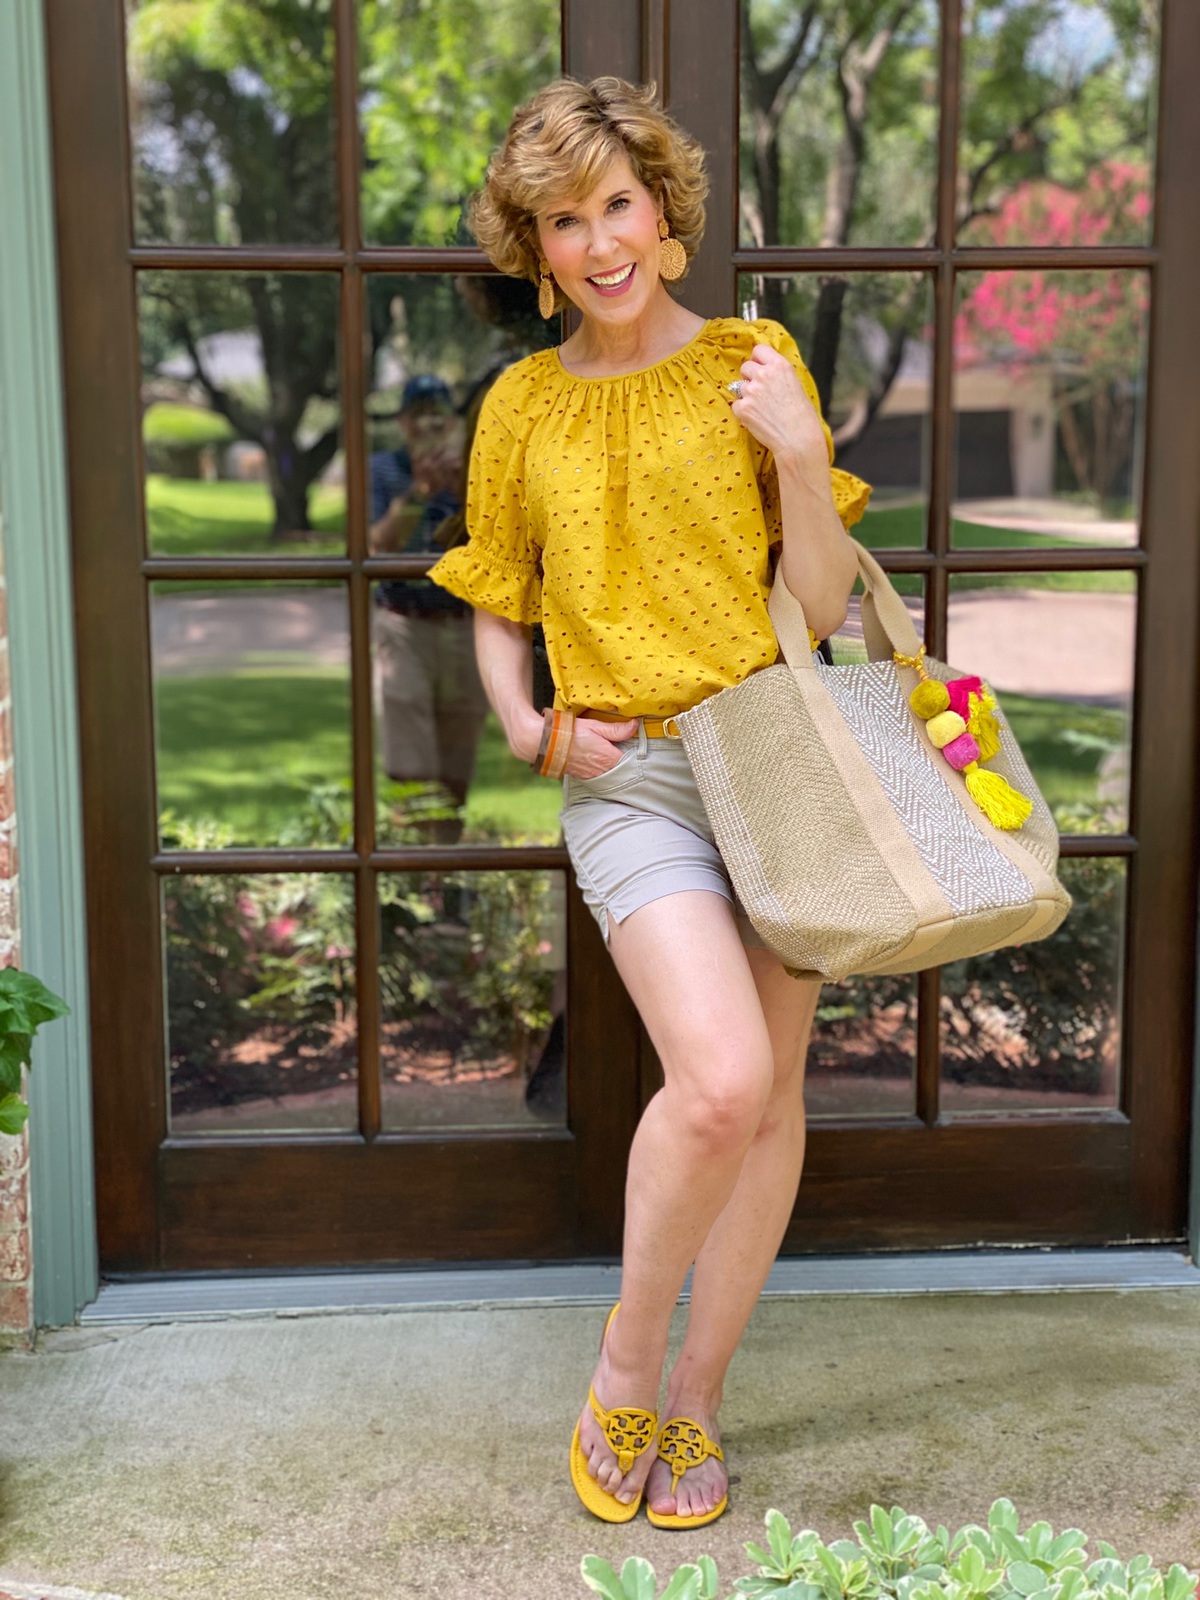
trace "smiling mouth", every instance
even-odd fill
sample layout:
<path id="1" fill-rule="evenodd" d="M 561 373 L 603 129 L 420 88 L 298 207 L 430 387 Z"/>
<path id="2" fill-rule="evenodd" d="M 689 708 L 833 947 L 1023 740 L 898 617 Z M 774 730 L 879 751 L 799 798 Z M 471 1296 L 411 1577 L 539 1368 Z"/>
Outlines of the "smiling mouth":
<path id="1" fill-rule="evenodd" d="M 593 275 L 586 280 L 596 288 L 609 290 L 623 286 L 628 281 L 634 270 L 635 263 L 631 263 L 611 273 Z"/>

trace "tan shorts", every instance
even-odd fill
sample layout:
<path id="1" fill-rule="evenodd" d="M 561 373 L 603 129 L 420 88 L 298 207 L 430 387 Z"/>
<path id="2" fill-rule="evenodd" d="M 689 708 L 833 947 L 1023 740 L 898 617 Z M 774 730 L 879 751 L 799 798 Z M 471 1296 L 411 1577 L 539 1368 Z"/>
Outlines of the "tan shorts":
<path id="1" fill-rule="evenodd" d="M 378 606 L 373 609 L 374 681 L 383 768 L 392 779 L 440 781 L 463 793 L 470 782 L 488 708 L 475 660 L 472 617 L 451 615 L 428 617 L 398 614 Z"/>
<path id="2" fill-rule="evenodd" d="M 699 889 L 718 893 L 733 904 L 744 944 L 758 946 L 762 944 L 739 905 L 717 847 L 683 745 L 676 739 L 649 739 L 640 727 L 637 736 L 615 746 L 622 753 L 616 767 L 594 779 L 565 777 L 561 818 L 566 846 L 585 900 L 608 943 L 610 918 L 618 923 L 645 904 L 675 893 Z"/>

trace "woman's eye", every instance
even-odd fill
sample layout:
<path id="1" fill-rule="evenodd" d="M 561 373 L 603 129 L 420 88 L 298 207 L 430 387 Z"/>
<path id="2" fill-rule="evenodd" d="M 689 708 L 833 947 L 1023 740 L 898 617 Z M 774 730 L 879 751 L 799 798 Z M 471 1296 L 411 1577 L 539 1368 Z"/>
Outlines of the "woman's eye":
<path id="1" fill-rule="evenodd" d="M 619 208 L 626 208 L 629 203 L 628 199 L 625 197 L 620 197 L 612 202 L 610 209 Z"/>
<path id="2" fill-rule="evenodd" d="M 575 219 L 571 217 L 561 217 L 556 219 L 554 224 L 556 231 L 560 231 L 565 227 L 569 226 L 573 223 Z"/>

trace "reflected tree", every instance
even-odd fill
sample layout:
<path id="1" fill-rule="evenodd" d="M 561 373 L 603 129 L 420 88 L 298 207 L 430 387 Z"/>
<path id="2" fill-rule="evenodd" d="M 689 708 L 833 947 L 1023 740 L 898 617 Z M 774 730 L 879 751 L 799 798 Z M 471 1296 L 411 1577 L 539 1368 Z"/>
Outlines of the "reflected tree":
<path id="1" fill-rule="evenodd" d="M 332 0 L 142 0 L 130 17 L 129 50 L 136 114 L 138 237 L 178 243 L 288 243 L 332 241 L 337 235 L 337 193 L 332 94 L 334 75 Z M 462 217 L 466 196 L 482 181 L 488 156 L 505 129 L 512 106 L 559 70 L 559 0 L 364 0 L 359 9 L 365 231 L 371 239 L 437 245 L 467 242 Z M 310 274 L 232 275 L 214 273 L 147 275 L 142 302 L 153 324 L 143 347 L 159 354 L 182 349 L 210 408 L 264 450 L 274 505 L 274 539 L 310 530 L 309 490 L 337 453 L 337 309 L 326 283 Z M 441 366 L 469 368 L 473 329 L 444 287 L 412 282 L 401 289 L 412 346 L 437 338 Z M 223 380 L 210 353 L 214 335 L 252 332 L 262 353 L 263 392 Z M 373 303 L 369 329 L 374 348 L 392 326 Z M 415 333 L 431 317 L 429 337 Z"/>
<path id="2" fill-rule="evenodd" d="M 828 247 L 933 242 L 932 196 L 938 8 L 931 0 L 749 0 L 742 6 L 742 210 L 746 231 L 755 246 L 784 242 Z M 1020 184 L 1042 176 L 1073 187 L 1101 160 L 1144 159 L 1157 47 L 1157 6 L 1154 0 L 969 0 L 964 17 L 964 81 L 957 221 L 960 237 L 998 213 Z M 884 351 L 863 404 L 834 430 L 839 445 L 849 444 L 869 426 L 899 372 L 906 342 L 920 325 L 925 309 L 917 277 L 894 301 Z M 842 345 L 846 277 L 824 273 L 805 344 L 822 402 L 829 409 Z M 761 312 L 781 317 L 785 286 L 765 276 L 761 284 Z"/>
<path id="3" fill-rule="evenodd" d="M 956 327 L 956 358 L 961 362 L 986 359 L 1009 367 L 1017 376 L 1038 362 L 1050 366 L 1059 439 L 1073 488 L 1116 510 L 1130 496 L 1129 470 L 1140 396 L 1139 380 L 1149 306 L 1149 284 L 1145 273 L 1041 269 L 1021 272 L 988 272 L 980 275 L 964 298 Z M 1044 182 L 1022 184 L 1003 204 L 989 226 L 988 239 L 999 246 L 1019 241 L 1043 245 L 1108 242 L 1114 234 L 1136 234 L 1149 213 L 1149 175 L 1144 167 L 1113 161 L 1092 169 L 1079 192 Z"/>

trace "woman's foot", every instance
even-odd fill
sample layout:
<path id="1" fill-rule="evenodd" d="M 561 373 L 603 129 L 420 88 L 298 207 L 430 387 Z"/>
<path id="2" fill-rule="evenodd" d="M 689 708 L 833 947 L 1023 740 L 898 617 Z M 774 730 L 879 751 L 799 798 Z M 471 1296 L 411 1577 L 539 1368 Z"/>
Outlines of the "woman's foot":
<path id="1" fill-rule="evenodd" d="M 655 1456 L 653 1433 L 646 1449 L 635 1458 L 629 1471 L 622 1475 L 617 1457 L 592 1409 L 590 1401 L 584 1405 L 580 1420 L 580 1445 L 589 1475 L 606 1492 L 625 1505 L 631 1504 L 644 1487 Z M 612 1350 L 613 1339 L 611 1329 L 592 1379 L 592 1389 L 600 1405 L 611 1414 L 619 1414 L 623 1406 L 652 1412 L 656 1412 L 660 1373 L 643 1367 L 622 1365 L 621 1352 Z"/>
<path id="2" fill-rule="evenodd" d="M 649 1509 L 660 1515 L 703 1516 L 714 1510 L 728 1490 L 729 1476 L 724 1461 L 708 1455 L 701 1464 L 686 1469 L 672 1494 L 672 1467 L 668 1462 L 655 1458 L 647 1479 L 646 1498 Z M 669 1394 L 667 1407 L 661 1413 L 664 1423 L 675 1417 L 685 1417 L 700 1425 L 716 1445 L 720 1443 L 716 1409 L 708 1409 L 707 1401 L 689 1400 L 687 1394 Z"/>

